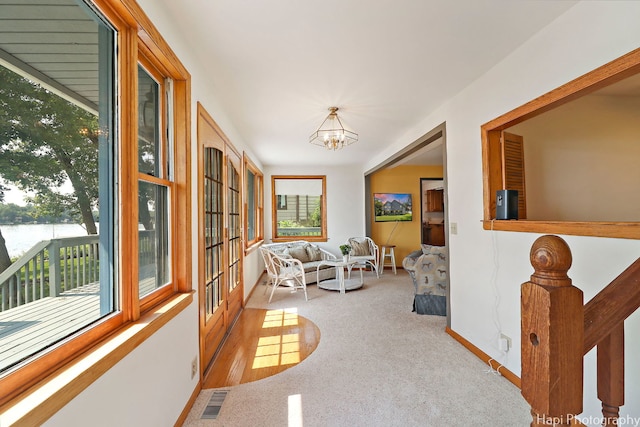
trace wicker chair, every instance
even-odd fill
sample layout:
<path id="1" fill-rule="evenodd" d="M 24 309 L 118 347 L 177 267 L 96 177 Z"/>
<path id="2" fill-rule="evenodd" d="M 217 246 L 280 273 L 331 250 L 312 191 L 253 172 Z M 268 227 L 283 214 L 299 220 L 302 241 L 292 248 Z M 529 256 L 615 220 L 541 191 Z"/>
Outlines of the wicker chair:
<path id="1" fill-rule="evenodd" d="M 282 286 L 291 288 L 293 292 L 299 289 L 303 289 L 306 301 L 308 301 L 305 276 L 305 272 L 301 261 L 294 258 L 285 258 L 262 246 L 260 249 L 264 260 L 268 278 L 267 286 L 272 285 L 272 290 L 269 299 L 270 302 L 277 287 Z"/>
<path id="2" fill-rule="evenodd" d="M 351 246 L 350 260 L 356 260 L 359 264 L 367 266 L 367 264 L 371 266 L 375 272 L 377 277 L 379 277 L 379 248 L 371 238 L 367 237 L 351 237 L 345 242 Z"/>

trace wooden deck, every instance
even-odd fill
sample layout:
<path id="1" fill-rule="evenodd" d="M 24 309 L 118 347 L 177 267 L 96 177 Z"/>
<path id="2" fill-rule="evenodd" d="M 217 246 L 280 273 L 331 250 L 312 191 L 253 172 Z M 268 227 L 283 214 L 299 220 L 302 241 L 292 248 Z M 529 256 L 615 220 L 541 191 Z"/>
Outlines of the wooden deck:
<path id="1" fill-rule="evenodd" d="M 14 364 L 96 320 L 100 317 L 100 309 L 99 284 L 95 283 L 62 293 L 59 297 L 47 297 L 15 308 L 0 312 L 0 367 L 5 368 Z"/>
<path id="2" fill-rule="evenodd" d="M 47 297 L 24 305 L 0 312 L 0 369 L 4 369 L 17 363 L 57 341 L 62 339 L 95 321 L 100 318 L 100 306 L 99 283 L 95 282 L 63 293 L 57 297 Z M 154 280 L 144 279 L 141 284 L 141 290 L 150 292 L 155 289 Z"/>

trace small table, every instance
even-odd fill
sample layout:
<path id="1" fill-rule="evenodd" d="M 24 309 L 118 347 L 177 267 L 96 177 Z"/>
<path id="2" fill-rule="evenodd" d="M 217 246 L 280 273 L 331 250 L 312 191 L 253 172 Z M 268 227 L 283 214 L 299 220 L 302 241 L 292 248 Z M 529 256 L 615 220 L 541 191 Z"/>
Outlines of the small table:
<path id="1" fill-rule="evenodd" d="M 343 295 L 346 290 L 352 290 L 360 288 L 363 286 L 363 272 L 361 267 L 360 270 L 360 280 L 354 279 L 345 279 L 345 266 L 350 274 L 352 269 L 358 262 L 354 260 L 345 261 L 343 260 L 334 260 L 328 259 L 320 262 L 317 267 L 317 277 L 316 281 L 319 288 L 329 290 L 339 290 Z M 336 279 L 331 279 L 320 282 L 319 279 L 319 271 L 321 267 L 326 265 L 333 266 L 336 270 Z"/>

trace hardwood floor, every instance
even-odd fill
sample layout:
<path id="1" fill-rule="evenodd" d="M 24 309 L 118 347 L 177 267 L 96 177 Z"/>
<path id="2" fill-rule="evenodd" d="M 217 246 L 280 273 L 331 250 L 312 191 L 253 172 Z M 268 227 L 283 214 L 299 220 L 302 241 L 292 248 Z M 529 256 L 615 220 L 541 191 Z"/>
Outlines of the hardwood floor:
<path id="1" fill-rule="evenodd" d="M 217 355 L 205 379 L 203 388 L 214 388 L 225 387 L 258 380 L 281 372 L 301 362 L 316 349 L 320 339 L 320 331 L 316 325 L 293 310 L 272 310 L 247 308 L 243 310 Z"/>

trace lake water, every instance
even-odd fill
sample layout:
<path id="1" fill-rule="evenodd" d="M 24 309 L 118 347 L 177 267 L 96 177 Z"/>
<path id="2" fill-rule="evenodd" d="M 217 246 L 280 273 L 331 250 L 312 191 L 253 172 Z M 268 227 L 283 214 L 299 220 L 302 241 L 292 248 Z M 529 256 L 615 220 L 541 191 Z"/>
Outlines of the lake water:
<path id="1" fill-rule="evenodd" d="M 18 225 L 0 225 L 0 230 L 5 240 L 10 257 L 19 256 L 25 252 L 40 241 L 54 238 L 84 236 L 87 234 L 85 229 L 81 226 L 77 224 L 22 224 Z"/>

